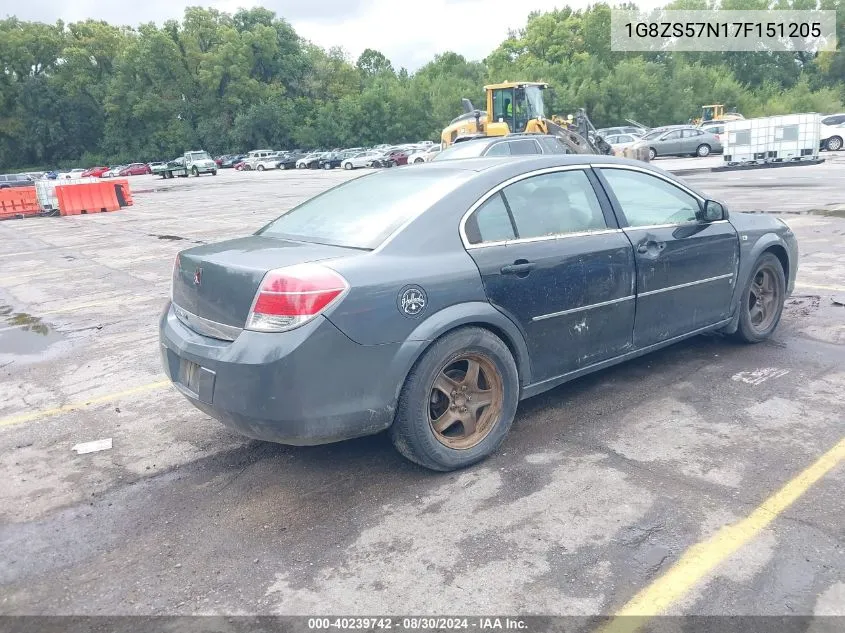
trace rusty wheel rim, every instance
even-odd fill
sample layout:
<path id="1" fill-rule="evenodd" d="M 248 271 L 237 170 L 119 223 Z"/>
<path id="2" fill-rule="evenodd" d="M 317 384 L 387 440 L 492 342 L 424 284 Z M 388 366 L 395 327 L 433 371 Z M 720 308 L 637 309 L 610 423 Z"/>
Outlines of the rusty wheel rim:
<path id="1" fill-rule="evenodd" d="M 764 267 L 757 270 L 753 279 L 748 299 L 749 320 L 752 327 L 758 332 L 766 331 L 770 327 L 776 316 L 779 297 L 779 291 L 774 272 L 768 267 Z"/>
<path id="2" fill-rule="evenodd" d="M 430 391 L 428 412 L 430 425 L 437 440 L 449 448 L 465 450 L 478 445 L 489 433 L 495 425 L 502 411 L 503 395 L 502 379 L 492 360 L 479 354 L 466 353 L 450 360 L 441 369 L 434 380 Z"/>

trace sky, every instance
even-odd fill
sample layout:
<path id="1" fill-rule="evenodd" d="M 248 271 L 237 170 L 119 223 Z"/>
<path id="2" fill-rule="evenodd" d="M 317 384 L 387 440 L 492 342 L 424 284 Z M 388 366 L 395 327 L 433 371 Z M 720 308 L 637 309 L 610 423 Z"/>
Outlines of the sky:
<path id="1" fill-rule="evenodd" d="M 207 6 L 231 13 L 241 7 L 262 6 L 275 12 L 292 24 L 298 34 L 322 47 L 342 46 L 354 61 L 365 48 L 378 49 L 391 60 L 395 68 L 404 67 L 413 72 L 433 58 L 435 54 L 451 50 L 471 60 L 481 60 L 505 39 L 509 30 L 523 27 L 531 10 L 547 11 L 567 4 L 574 8 L 585 8 L 590 0 L 434 0 L 274 0 L 145 0 L 127 3 L 120 0 L 33 0 L 13 3 L 9 0 L 0 0 L 0 18 L 14 14 L 20 19 L 53 23 L 59 19 L 69 22 L 92 18 L 102 19 L 114 24 L 136 25 L 147 22 L 161 23 L 169 18 L 181 19 L 186 6 Z"/>

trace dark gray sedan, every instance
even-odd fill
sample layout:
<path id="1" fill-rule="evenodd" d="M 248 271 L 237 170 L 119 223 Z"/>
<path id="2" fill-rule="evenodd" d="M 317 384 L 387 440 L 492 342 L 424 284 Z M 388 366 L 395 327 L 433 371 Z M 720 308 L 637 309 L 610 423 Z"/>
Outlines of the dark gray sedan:
<path id="1" fill-rule="evenodd" d="M 788 226 L 771 216 L 734 213 L 662 170 L 633 161 L 603 156 L 557 155 L 516 158 L 485 158 L 444 161 L 379 172 L 348 181 L 305 202 L 247 237 L 183 250 L 175 261 L 171 299 L 159 321 L 165 372 L 193 405 L 248 437 L 296 445 L 320 444 L 389 430 L 396 447 L 405 457 L 434 470 L 452 470 L 481 460 L 502 444 L 520 401 L 573 379 L 704 332 L 719 330 L 751 343 L 767 339 L 779 323 L 785 298 L 793 288 L 798 258 L 796 241 Z"/>

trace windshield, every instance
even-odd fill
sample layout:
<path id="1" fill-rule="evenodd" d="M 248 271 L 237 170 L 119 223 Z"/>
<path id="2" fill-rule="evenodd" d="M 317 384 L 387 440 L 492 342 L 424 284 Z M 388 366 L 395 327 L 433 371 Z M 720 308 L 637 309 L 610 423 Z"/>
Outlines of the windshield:
<path id="1" fill-rule="evenodd" d="M 438 161 L 463 158 L 479 157 L 489 144 L 485 142 L 464 142 L 455 144 L 448 148 L 442 151 L 431 160 Z"/>
<path id="2" fill-rule="evenodd" d="M 201 160 L 211 160 L 209 154 L 206 152 L 189 152 L 189 158 L 194 161 Z"/>
<path id="3" fill-rule="evenodd" d="M 544 108 L 543 91 L 539 86 L 527 86 L 524 90 L 529 112 L 529 118 L 536 118 L 540 117 L 545 118 Z"/>
<path id="4" fill-rule="evenodd" d="M 383 172 L 354 179 L 331 189 L 303 203 L 258 231 L 257 235 L 274 236 L 302 241 L 365 249 L 374 249 L 403 223 L 431 206 L 471 177 L 474 172 L 465 171 L 447 172 L 440 170 L 401 169 Z"/>

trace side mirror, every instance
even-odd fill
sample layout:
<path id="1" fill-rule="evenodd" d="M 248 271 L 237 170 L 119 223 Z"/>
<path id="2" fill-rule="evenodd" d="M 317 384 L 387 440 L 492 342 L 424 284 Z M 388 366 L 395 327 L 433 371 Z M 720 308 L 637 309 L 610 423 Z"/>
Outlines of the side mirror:
<path id="1" fill-rule="evenodd" d="M 703 208 L 701 214 L 701 221 L 706 222 L 712 222 L 727 219 L 728 213 L 726 208 L 720 203 L 714 200 L 706 200 L 703 205 Z"/>

